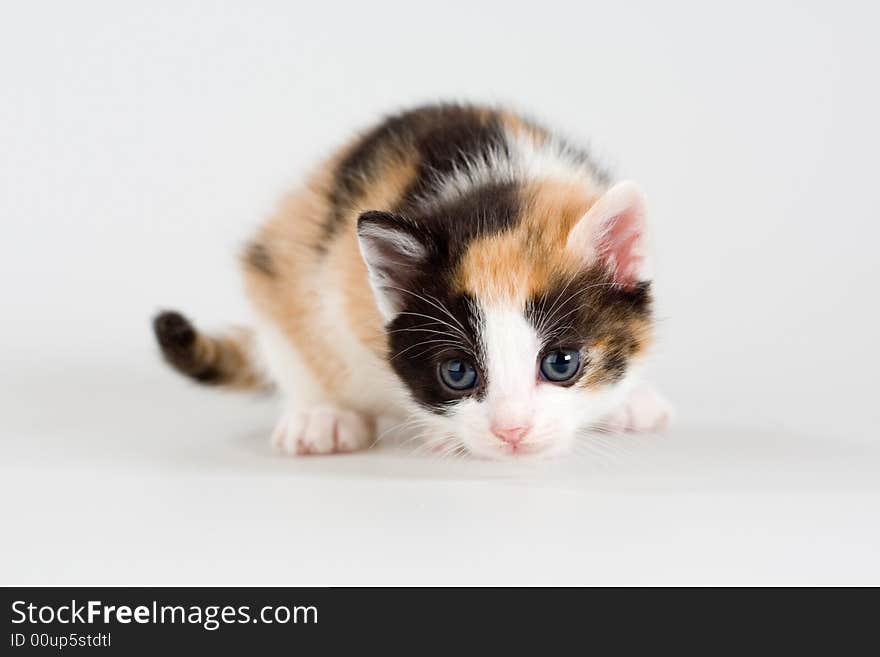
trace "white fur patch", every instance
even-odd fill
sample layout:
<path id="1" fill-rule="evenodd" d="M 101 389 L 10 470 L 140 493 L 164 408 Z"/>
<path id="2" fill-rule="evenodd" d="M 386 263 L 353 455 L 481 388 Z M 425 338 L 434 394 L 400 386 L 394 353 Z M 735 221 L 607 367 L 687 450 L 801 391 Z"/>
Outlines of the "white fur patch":
<path id="1" fill-rule="evenodd" d="M 254 325 L 258 348 L 272 379 L 278 384 L 287 400 L 295 400 L 300 408 L 304 408 L 322 399 L 312 374 L 290 341 L 274 321 L 257 314 Z"/>
<path id="2" fill-rule="evenodd" d="M 504 184 L 552 179 L 584 186 L 589 190 L 599 191 L 603 188 L 597 168 L 592 162 L 577 154 L 561 140 L 550 135 L 539 143 L 527 134 L 505 133 L 506 148 L 496 148 L 470 156 L 463 166 L 455 167 L 452 171 L 437 177 L 433 182 L 433 190 L 421 200 L 427 203 L 451 201 L 470 192 L 475 188 L 489 184 Z"/>
<path id="3" fill-rule="evenodd" d="M 512 306 L 498 306 L 484 310 L 480 337 L 485 355 L 488 383 L 487 400 L 490 414 L 512 426 L 519 426 L 531 423 L 534 407 L 536 387 L 536 364 L 540 342 L 533 327 L 525 318 L 522 311 Z"/>

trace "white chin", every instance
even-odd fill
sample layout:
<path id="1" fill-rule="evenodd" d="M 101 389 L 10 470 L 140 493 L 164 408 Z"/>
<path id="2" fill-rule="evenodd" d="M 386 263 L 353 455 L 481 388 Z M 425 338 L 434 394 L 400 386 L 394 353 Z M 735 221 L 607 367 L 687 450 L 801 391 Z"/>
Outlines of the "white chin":
<path id="1" fill-rule="evenodd" d="M 516 460 L 539 459 L 553 457 L 565 451 L 564 441 L 555 441 L 549 444 L 534 445 L 527 442 L 516 445 L 512 445 L 500 442 L 487 443 L 483 442 L 475 444 L 465 441 L 465 446 L 475 457 L 496 460 Z"/>

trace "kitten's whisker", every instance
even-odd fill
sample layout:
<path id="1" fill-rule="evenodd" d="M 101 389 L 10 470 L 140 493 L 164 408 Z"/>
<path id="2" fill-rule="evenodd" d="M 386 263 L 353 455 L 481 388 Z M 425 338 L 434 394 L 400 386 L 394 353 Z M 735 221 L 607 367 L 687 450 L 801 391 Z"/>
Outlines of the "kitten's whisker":
<path id="1" fill-rule="evenodd" d="M 439 458 L 444 460 L 448 460 L 461 446 L 460 444 L 453 440 L 451 445 L 441 450 L 439 454 Z"/>
<path id="2" fill-rule="evenodd" d="M 425 355 L 429 353 L 439 353 L 446 349 L 454 349 L 456 346 L 446 346 L 439 345 L 430 347 L 423 351 L 413 356 L 414 359 L 418 359 Z"/>
<path id="3" fill-rule="evenodd" d="M 552 313 L 554 313 L 557 306 L 561 297 L 576 278 L 576 273 L 572 273 L 569 277 L 565 285 L 562 290 L 559 294 L 554 300 L 554 302 L 549 311 L 547 311 L 547 315 L 544 315 L 544 319 L 541 323 L 541 329 L 543 330 L 548 322 L 550 321 L 546 318 Z"/>
<path id="4" fill-rule="evenodd" d="M 403 421 L 386 428 L 376 438 L 374 442 L 378 442 L 391 432 L 399 430 L 406 431 L 413 427 L 417 427 L 419 424 L 424 422 L 424 420 L 416 416 L 412 416 Z"/>
<path id="5" fill-rule="evenodd" d="M 572 292 L 565 300 L 560 302 L 562 295 L 568 287 L 573 279 L 570 279 L 557 298 L 550 310 L 544 317 L 539 327 L 539 334 L 544 334 L 549 325 L 554 322 L 561 322 L 571 315 L 591 305 L 595 301 L 592 299 L 588 299 L 569 311 L 564 315 L 557 317 L 557 315 L 569 301 L 578 295 L 583 294 L 591 289 L 605 287 L 614 287 L 618 284 L 611 282 L 606 282 L 594 283 L 582 286 Z"/>
<path id="6" fill-rule="evenodd" d="M 432 320 L 448 327 L 457 333 L 469 344 L 473 347 L 470 338 L 459 328 L 439 318 L 421 313 L 417 313 L 405 311 L 398 314 L 402 315 L 415 316 Z"/>
<path id="7" fill-rule="evenodd" d="M 429 340 L 418 342 L 403 349 L 392 356 L 389 360 L 393 360 L 416 348 L 429 344 L 441 344 L 450 347 L 458 347 L 460 343 L 445 339 L 437 339 L 433 340 Z M 421 352 L 426 354 L 427 352 Z"/>
<path id="8" fill-rule="evenodd" d="M 430 456 L 434 456 L 436 453 L 436 449 L 451 439 L 446 435 L 441 433 L 432 437 L 425 432 L 419 437 L 422 439 L 422 443 L 416 446 L 412 454 L 415 455 L 425 453 Z"/>
<path id="9" fill-rule="evenodd" d="M 575 289 L 565 300 L 558 304 L 554 304 L 554 308 L 551 315 L 546 318 L 546 324 L 549 324 L 554 321 L 558 312 L 563 309 L 566 303 L 580 294 L 581 294 L 590 288 L 589 287 Z M 563 290 L 567 289 L 568 285 Z M 560 299 L 562 294 L 560 293 Z"/>
<path id="10" fill-rule="evenodd" d="M 429 325 L 420 325 L 416 327 L 406 327 L 389 331 L 386 332 L 391 333 L 421 332 L 438 333 L 439 334 L 453 336 L 458 340 L 458 334 L 452 333 L 446 330 L 442 330 L 429 328 L 422 328 Z"/>
<path id="11" fill-rule="evenodd" d="M 460 337 L 448 331 L 438 331 L 431 329 L 399 329 L 396 332 L 402 333 L 412 331 L 415 333 L 428 333 L 437 337 L 447 339 L 451 341 L 462 350 L 472 355 L 474 354 L 470 346 L 462 342 Z"/>
<path id="12" fill-rule="evenodd" d="M 391 287 L 393 289 L 410 294 L 420 299 L 449 316 L 461 329 L 462 331 L 466 330 L 459 320 L 457 319 L 441 301 L 432 295 L 428 295 L 434 300 L 433 302 L 427 298 L 413 291 L 397 287 Z"/>

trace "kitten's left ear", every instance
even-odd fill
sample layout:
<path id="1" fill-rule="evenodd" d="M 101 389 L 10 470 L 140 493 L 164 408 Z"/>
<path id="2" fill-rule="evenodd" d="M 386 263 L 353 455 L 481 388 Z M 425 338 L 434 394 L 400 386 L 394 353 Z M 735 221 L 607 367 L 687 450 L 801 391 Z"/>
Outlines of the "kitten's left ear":
<path id="1" fill-rule="evenodd" d="M 386 212 L 370 211 L 360 215 L 357 226 L 357 233 L 361 253 L 368 269 L 369 281 L 380 311 L 387 322 L 393 319 L 402 309 L 406 301 L 407 292 L 416 278 L 424 273 L 424 267 L 429 255 L 428 239 L 415 223 L 401 216 Z"/>
<path id="2" fill-rule="evenodd" d="M 644 195 L 636 184 L 630 181 L 624 181 L 613 186 L 601 196 L 571 230 L 567 240 L 567 249 L 577 255 L 586 264 L 600 263 L 607 267 L 616 283 L 624 287 L 633 287 L 639 283 L 650 279 L 649 264 L 647 251 L 646 210 Z"/>

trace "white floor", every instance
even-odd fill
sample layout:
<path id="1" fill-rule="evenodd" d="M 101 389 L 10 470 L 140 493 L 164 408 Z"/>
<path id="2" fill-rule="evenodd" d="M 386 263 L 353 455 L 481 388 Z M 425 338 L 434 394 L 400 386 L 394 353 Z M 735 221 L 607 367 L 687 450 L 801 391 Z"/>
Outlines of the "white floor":
<path id="1" fill-rule="evenodd" d="M 875 444 L 769 431 L 682 424 L 666 437 L 636 439 L 626 436 L 555 464 L 524 467 L 419 456 L 399 445 L 359 455 L 292 460 L 272 453 L 265 438 L 273 421 L 271 402 L 217 394 L 180 382 L 156 367 L 44 371 L 21 375 L 5 396 L 15 402 L 2 410 L 7 431 L 0 446 L 0 493 L 5 531 L 0 577 L 2 584 L 451 584 L 774 583 L 803 584 L 880 583 L 880 448 Z"/>

